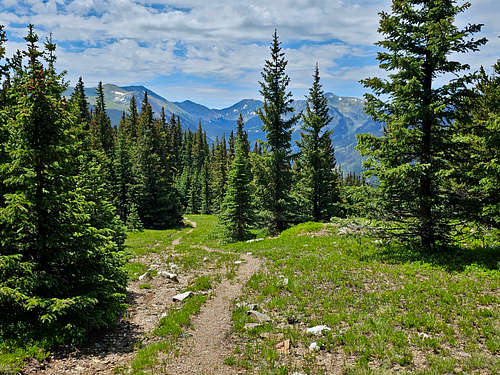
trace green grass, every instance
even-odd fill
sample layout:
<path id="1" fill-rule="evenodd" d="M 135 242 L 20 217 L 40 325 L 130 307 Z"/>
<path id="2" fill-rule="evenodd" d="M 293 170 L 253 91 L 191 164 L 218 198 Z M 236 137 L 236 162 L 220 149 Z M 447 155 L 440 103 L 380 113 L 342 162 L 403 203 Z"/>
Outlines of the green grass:
<path id="1" fill-rule="evenodd" d="M 125 244 L 126 248 L 131 255 L 140 256 L 146 255 L 150 253 L 156 253 L 163 250 L 168 246 L 169 247 L 178 234 L 180 230 L 172 229 L 170 230 L 146 230 L 139 232 L 128 232 Z"/>
<path id="2" fill-rule="evenodd" d="M 250 303 L 256 303 L 273 317 L 272 324 L 245 331 L 244 326 L 251 319 L 238 309 L 233 313 L 234 339 L 239 343 L 241 354 L 234 358 L 235 367 L 249 368 L 258 373 L 274 373 L 299 371 L 318 374 L 331 372 L 321 359 L 327 354 L 342 361 L 345 373 L 391 373 L 397 370 L 409 373 L 428 374 L 461 373 L 500 373 L 500 293 L 499 248 L 457 248 L 454 253 L 431 255 L 420 254 L 399 248 L 386 249 L 378 247 L 374 239 L 362 234 L 342 234 L 334 228 L 316 223 L 304 223 L 283 232 L 279 237 L 258 242 L 231 244 L 225 248 L 242 252 L 251 251 L 266 260 L 266 268 L 249 279 L 243 299 Z M 275 357 L 272 350 L 277 342 L 289 338 L 292 343 L 291 355 Z M 305 334 L 305 328 L 324 323 L 333 329 L 323 337 L 312 337 Z M 317 341 L 324 349 L 306 357 L 302 355 L 312 341 Z M 279 339 L 263 335 L 265 331 L 279 334 Z M 281 285 L 283 277 L 289 278 L 288 286 Z M 268 353 L 267 357 L 254 354 Z"/>
<path id="3" fill-rule="evenodd" d="M 24 361 L 30 358 L 34 358 L 40 361 L 46 358 L 49 354 L 42 343 L 23 344 L 12 342 L 0 342 L 0 374 L 11 375 L 17 374 L 21 371 L 24 365 Z"/>

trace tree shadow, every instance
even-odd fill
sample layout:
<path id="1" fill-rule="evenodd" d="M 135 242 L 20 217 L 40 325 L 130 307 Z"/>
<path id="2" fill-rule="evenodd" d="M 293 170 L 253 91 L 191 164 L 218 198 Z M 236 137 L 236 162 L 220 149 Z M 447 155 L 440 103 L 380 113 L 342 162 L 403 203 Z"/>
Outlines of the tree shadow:
<path id="1" fill-rule="evenodd" d="M 420 248 L 401 245 L 390 245 L 382 247 L 372 255 L 364 255 L 364 260 L 372 260 L 376 259 L 383 262 L 394 264 L 410 263 L 420 261 L 443 268 L 449 272 L 462 272 L 468 267 L 474 265 L 487 270 L 500 270 L 500 246 L 483 246 L 467 247 L 457 246 L 439 250 L 435 252 L 428 252 L 424 251 Z"/>

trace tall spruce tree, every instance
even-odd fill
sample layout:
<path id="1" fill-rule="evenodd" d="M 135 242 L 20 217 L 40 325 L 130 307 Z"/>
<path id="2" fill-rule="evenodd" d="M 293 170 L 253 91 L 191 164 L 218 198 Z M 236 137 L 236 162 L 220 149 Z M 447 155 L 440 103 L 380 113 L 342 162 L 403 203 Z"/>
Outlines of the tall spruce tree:
<path id="1" fill-rule="evenodd" d="M 94 113 L 90 121 L 91 143 L 94 150 L 103 151 L 108 159 L 112 158 L 114 142 L 114 133 L 110 119 L 106 112 L 104 93 L 102 82 L 99 82 L 96 92 L 97 98 Z"/>
<path id="2" fill-rule="evenodd" d="M 86 97 L 84 85 L 82 77 L 80 77 L 76 85 L 73 93 L 71 99 L 77 103 L 78 107 L 78 117 L 77 121 L 81 123 L 85 124 L 85 129 L 89 129 L 90 118 L 89 105 Z"/>
<path id="3" fill-rule="evenodd" d="M 263 81 L 259 83 L 261 87 L 260 92 L 264 99 L 263 108 L 259 109 L 257 112 L 263 124 L 263 128 L 266 132 L 266 136 L 268 148 L 268 172 L 269 176 L 267 188 L 265 190 L 266 196 L 264 200 L 266 209 L 269 214 L 269 229 L 273 234 L 284 230 L 289 220 L 290 207 L 291 166 L 290 162 L 291 156 L 291 127 L 299 120 L 299 115 L 294 115 L 286 119 L 287 114 L 293 113 L 293 101 L 291 92 L 287 92 L 287 87 L 291 81 L 285 71 L 288 62 L 283 54 L 276 29 L 270 47 L 271 57 L 265 63 L 262 75 Z"/>
<path id="4" fill-rule="evenodd" d="M 76 106 L 72 106 L 62 97 L 65 89 L 62 76 L 54 72 L 55 46 L 50 40 L 45 45 L 45 51 L 40 51 L 37 37 L 30 24 L 25 55 L 28 61 L 27 67 L 18 67 L 16 83 L 8 90 L 12 103 L 1 110 L 0 118 L 6 119 L 5 125 L 9 130 L 9 137 L 5 143 L 8 159 L 0 162 L 0 179 L 8 187 L 3 197 L 5 202 L 0 208 L 0 340 L 35 336 L 51 344 L 82 339 L 92 330 L 108 327 L 114 323 L 124 308 L 126 276 L 122 269 L 117 245 L 110 236 L 110 228 L 97 227 L 92 224 L 98 217 L 93 214 L 94 202 L 89 202 L 81 187 L 82 176 L 75 175 L 75 153 L 81 147 L 75 140 L 73 127 L 78 126 Z M 112 214 L 108 207 L 99 207 Z"/>
<path id="5" fill-rule="evenodd" d="M 316 221 L 326 221 L 335 213 L 334 204 L 339 201 L 339 180 L 331 137 L 334 131 L 324 129 L 333 119 L 329 114 L 328 101 L 323 92 L 320 80 L 318 63 L 316 65 L 313 83 L 307 98 L 306 111 L 302 116 L 303 122 L 300 141 L 296 143 L 300 150 L 295 169 L 298 171 L 298 180 L 295 189 L 304 201 L 304 214 L 306 218 L 311 218 Z"/>
<path id="6" fill-rule="evenodd" d="M 250 188 L 250 184 L 252 179 L 248 157 L 246 150 L 247 143 L 242 132 L 235 139 L 235 154 L 229 170 L 226 191 L 221 211 L 220 220 L 224 229 L 224 235 L 227 240 L 233 242 L 249 239 L 249 229 L 254 220 Z"/>
<path id="7" fill-rule="evenodd" d="M 450 58 L 455 53 L 476 52 L 486 39 L 475 40 L 469 37 L 480 30 L 482 25 L 469 25 L 460 30 L 454 23 L 456 16 L 466 10 L 471 4 L 457 5 L 457 1 L 447 0 L 392 0 L 392 13 L 381 12 L 379 32 L 386 37 L 376 44 L 387 50 L 378 54 L 380 67 L 391 72 L 388 79 L 370 78 L 361 81 L 365 86 L 372 89 L 374 93 L 365 95 L 367 112 L 377 121 L 384 123 L 384 136 L 360 135 L 358 148 L 367 159 L 365 166 L 369 171 L 369 175 L 377 177 L 385 206 L 386 218 L 403 225 L 398 232 L 402 238 L 418 238 L 421 246 L 428 251 L 448 242 L 453 219 L 460 216 L 461 210 L 453 190 L 448 187 L 447 176 L 454 162 L 452 156 L 457 146 L 451 139 L 452 133 L 450 124 L 454 122 L 465 97 L 469 96 L 470 90 L 465 86 L 469 78 L 463 73 L 470 67 Z M 452 75 L 457 78 L 448 79 Z"/>

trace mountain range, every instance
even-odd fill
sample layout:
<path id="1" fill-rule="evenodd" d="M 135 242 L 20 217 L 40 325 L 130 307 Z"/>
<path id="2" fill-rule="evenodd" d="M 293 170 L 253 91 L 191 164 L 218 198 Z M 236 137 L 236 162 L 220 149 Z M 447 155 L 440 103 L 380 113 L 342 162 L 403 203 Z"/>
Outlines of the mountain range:
<path id="1" fill-rule="evenodd" d="M 149 101 L 156 116 L 160 115 L 162 106 L 165 110 L 167 119 L 173 114 L 180 117 L 182 128 L 196 130 L 200 121 L 209 139 L 214 141 L 216 136 L 228 135 L 232 131 L 236 129 L 236 122 L 241 112 L 245 122 L 245 128 L 248 133 L 251 144 L 257 140 L 265 140 L 265 134 L 262 128 L 262 124 L 256 112 L 263 104 L 261 100 L 244 99 L 227 108 L 219 109 L 212 109 L 189 100 L 181 102 L 171 102 L 143 86 L 129 86 L 121 87 L 111 84 L 104 84 L 103 88 L 106 108 L 113 124 L 118 125 L 123 112 L 128 110 L 130 99 L 135 96 L 139 110 L 145 92 L 147 90 Z M 361 157 L 354 147 L 356 143 L 356 134 L 365 133 L 381 135 L 382 131 L 382 126 L 370 118 L 363 110 L 363 100 L 358 98 L 338 96 L 332 93 L 326 93 L 330 112 L 333 119 L 328 128 L 334 131 L 332 138 L 337 161 L 344 171 L 361 172 Z M 89 103 L 93 106 L 96 100 L 96 88 L 86 88 L 85 90 Z M 296 113 L 306 109 L 306 100 L 295 100 L 293 104 Z M 293 130 L 292 137 L 293 146 L 300 137 L 300 121 Z M 71 95 L 73 89 L 67 89 L 66 96 Z"/>

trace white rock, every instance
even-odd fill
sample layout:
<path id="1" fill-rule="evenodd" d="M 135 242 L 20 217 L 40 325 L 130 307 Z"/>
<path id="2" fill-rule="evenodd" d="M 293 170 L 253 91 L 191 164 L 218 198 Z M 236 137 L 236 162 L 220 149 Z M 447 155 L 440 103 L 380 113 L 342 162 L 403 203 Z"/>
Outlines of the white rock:
<path id="1" fill-rule="evenodd" d="M 179 267 L 178 265 L 174 263 L 170 263 L 170 268 L 173 269 L 178 269 Z"/>
<path id="2" fill-rule="evenodd" d="M 246 255 L 252 255 L 252 252 L 247 252 Z"/>
<path id="3" fill-rule="evenodd" d="M 291 374 L 293 375 L 307 375 L 305 373 L 295 372 L 293 373 Z"/>
<path id="4" fill-rule="evenodd" d="M 167 313 L 165 312 L 160 315 L 160 319 L 165 318 L 167 315 Z"/>
<path id="5" fill-rule="evenodd" d="M 289 282 L 288 278 L 284 278 L 282 284 L 283 286 L 287 286 Z"/>
<path id="6" fill-rule="evenodd" d="M 262 241 L 265 239 L 263 238 L 259 238 L 255 239 L 248 240 L 245 242 L 250 243 L 255 242 Z"/>
<path id="7" fill-rule="evenodd" d="M 165 271 L 159 271 L 158 274 L 162 276 L 164 276 L 173 281 L 178 282 L 179 282 L 178 277 L 176 274 Z"/>
<path id="8" fill-rule="evenodd" d="M 150 272 L 150 270 L 147 271 L 147 272 L 139 276 L 138 280 L 141 281 L 146 277 L 149 276 Z"/>
<path id="9" fill-rule="evenodd" d="M 312 342 L 309 347 L 309 350 L 312 351 L 316 351 L 320 349 L 319 344 L 318 346 L 317 342 Z"/>
<path id="10" fill-rule="evenodd" d="M 203 260 L 203 262 L 208 262 L 209 258 L 208 257 L 204 257 Z"/>
<path id="11" fill-rule="evenodd" d="M 187 291 L 187 292 L 176 295 L 173 297 L 173 301 L 177 301 L 181 302 L 193 294 L 193 292 L 191 291 Z"/>
<path id="12" fill-rule="evenodd" d="M 423 338 L 428 338 L 431 337 L 427 334 L 423 332 L 418 332 L 418 335 Z"/>
<path id="13" fill-rule="evenodd" d="M 238 265 L 243 263 L 243 261 L 239 260 L 237 260 L 233 263 Z"/>
<path id="14" fill-rule="evenodd" d="M 309 334 L 320 335 L 324 332 L 322 331 L 331 331 L 331 328 L 325 325 L 320 325 L 309 328 L 307 328 L 306 332 Z"/>

